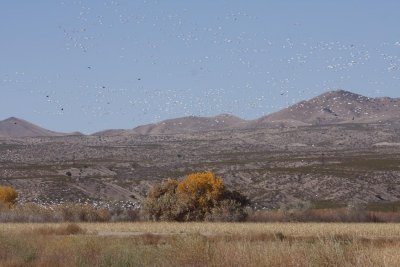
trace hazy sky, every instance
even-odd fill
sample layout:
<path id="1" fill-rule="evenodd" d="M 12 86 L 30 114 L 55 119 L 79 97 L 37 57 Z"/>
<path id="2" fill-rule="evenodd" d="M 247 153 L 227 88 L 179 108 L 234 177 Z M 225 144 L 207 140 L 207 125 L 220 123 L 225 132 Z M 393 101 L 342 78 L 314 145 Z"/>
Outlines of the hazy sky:
<path id="1" fill-rule="evenodd" d="M 113 1 L 28 0 L 24 1 L 1 1 L 0 13 L 0 120 L 14 115 L 53 130 L 66 132 L 78 130 L 87 133 L 110 128 L 128 128 L 165 119 L 190 115 L 207 116 L 228 112 L 247 119 L 253 119 L 329 90 L 343 89 L 370 96 L 383 96 L 400 97 L 400 1 L 337 1 L 308 0 L 278 1 L 166 1 Z"/>

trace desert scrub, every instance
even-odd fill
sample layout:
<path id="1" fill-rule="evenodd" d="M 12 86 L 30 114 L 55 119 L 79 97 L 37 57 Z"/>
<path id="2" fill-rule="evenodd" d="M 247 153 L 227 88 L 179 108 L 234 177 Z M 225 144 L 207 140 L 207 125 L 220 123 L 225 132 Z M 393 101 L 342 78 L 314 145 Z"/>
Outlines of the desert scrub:
<path id="1" fill-rule="evenodd" d="M 127 209 L 107 208 L 95 207 L 89 204 L 67 203 L 60 205 L 48 205 L 46 206 L 33 203 L 25 203 L 23 204 L 17 204 L 9 206 L 0 205 L 0 222 L 4 223 L 9 222 L 36 222 L 40 223 L 51 222 L 98 222 L 121 221 L 134 221 L 139 220 L 139 211 L 136 209 Z"/>

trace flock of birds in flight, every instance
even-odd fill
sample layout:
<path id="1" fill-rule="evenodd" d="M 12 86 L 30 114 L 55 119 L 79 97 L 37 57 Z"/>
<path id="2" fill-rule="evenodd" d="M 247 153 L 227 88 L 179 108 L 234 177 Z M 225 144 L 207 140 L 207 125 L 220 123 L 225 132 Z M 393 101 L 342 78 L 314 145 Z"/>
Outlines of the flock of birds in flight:
<path id="1" fill-rule="evenodd" d="M 176 14 L 165 14 L 149 18 L 124 9 L 117 1 L 106 1 L 106 6 L 114 18 L 113 22 L 104 15 L 94 15 L 91 9 L 80 1 L 74 1 L 75 5 L 79 6 L 78 24 L 81 28 L 70 28 L 66 26 L 58 26 L 65 39 L 67 50 L 87 54 L 97 49 L 96 43 L 101 42 L 101 36 L 91 29 L 98 27 L 122 27 L 135 24 L 138 28 L 145 24 L 160 32 L 161 39 L 149 39 L 145 45 L 152 51 L 156 51 L 163 45 L 172 40 L 180 42 L 183 47 L 190 47 L 206 38 L 212 47 L 222 47 L 225 52 L 221 55 L 209 54 L 204 50 L 205 56 L 194 55 L 179 62 L 169 58 L 167 64 L 179 69 L 186 66 L 191 70 L 187 76 L 193 76 L 194 81 L 211 77 L 223 80 L 236 80 L 238 72 L 230 69 L 222 70 L 218 77 L 210 73 L 214 67 L 208 67 L 215 63 L 219 66 L 237 66 L 243 73 L 244 79 L 249 80 L 253 78 L 259 82 L 227 83 L 227 87 L 204 88 L 200 94 L 196 88 L 180 88 L 178 83 L 175 88 L 153 88 L 147 84 L 148 80 L 138 75 L 131 77 L 132 87 L 115 86 L 111 84 L 94 84 L 92 80 L 81 78 L 79 88 L 74 93 L 76 98 L 89 99 L 79 107 L 82 113 L 92 117 L 102 117 L 106 115 L 124 115 L 133 113 L 152 116 L 155 122 L 167 114 L 195 115 L 246 112 L 253 109 L 266 112 L 279 109 L 304 99 L 305 95 L 310 96 L 346 83 L 352 79 L 352 75 L 359 75 L 360 69 L 378 62 L 387 69 L 378 68 L 372 71 L 392 78 L 392 83 L 399 84 L 400 78 L 400 40 L 393 43 L 383 42 L 378 47 L 335 41 L 319 41 L 311 39 L 307 41 L 300 39 L 273 40 L 259 33 L 242 31 L 230 36 L 223 31 L 227 22 L 236 23 L 242 19 L 253 20 L 257 18 L 242 12 L 227 13 L 220 18 L 221 24 L 214 27 L 189 25 L 190 30 L 183 30 L 182 25 L 187 22 Z M 52 106 L 48 108 L 35 111 L 38 113 L 63 114 L 73 108 L 72 104 L 65 101 L 64 95 L 51 87 L 59 79 L 63 83 L 61 74 L 56 77 L 36 77 L 37 80 L 47 84 L 44 89 L 31 89 L 29 93 L 44 96 L 44 100 Z M 22 83 L 29 87 L 29 81 L 24 79 L 25 72 L 19 72 L 3 77 L 3 84 Z M 380 88 L 384 84 L 382 80 L 360 76 L 374 88 Z M 117 58 L 123 60 L 129 48 L 121 42 L 121 49 L 114 53 Z M 167 57 L 155 53 L 147 60 L 156 65 Z M 325 76 L 316 80 L 315 84 L 306 85 L 303 78 L 315 76 Z M 97 65 L 82 66 L 82 73 L 96 71 Z M 283 54 L 281 58 L 272 57 L 268 62 L 263 63 L 258 58 L 266 59 L 273 53 Z M 231 92 L 246 92 L 232 100 Z M 135 43 L 129 34 L 126 40 L 130 44 Z M 301 23 L 294 23 L 293 27 L 302 27 Z M 139 48 L 145 41 L 138 41 Z M 137 59 L 137 63 L 141 63 L 144 59 Z"/>

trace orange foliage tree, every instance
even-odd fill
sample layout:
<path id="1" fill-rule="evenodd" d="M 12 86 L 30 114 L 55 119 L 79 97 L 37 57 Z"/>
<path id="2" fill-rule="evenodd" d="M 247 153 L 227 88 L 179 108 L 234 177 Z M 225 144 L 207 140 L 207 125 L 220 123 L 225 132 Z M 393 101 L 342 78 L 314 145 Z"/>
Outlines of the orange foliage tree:
<path id="1" fill-rule="evenodd" d="M 226 188 L 221 178 L 216 176 L 213 172 L 198 172 L 189 175 L 181 181 L 174 179 L 170 179 L 154 186 L 149 192 L 143 206 L 143 210 L 148 219 L 157 221 L 160 220 L 192 221 L 207 220 L 225 220 L 232 221 L 243 220 L 245 217 L 244 207 L 248 204 L 247 198 L 235 191 L 231 191 Z"/>
<path id="2" fill-rule="evenodd" d="M 18 196 L 17 192 L 16 191 L 13 187 L 9 186 L 0 186 L 0 201 L 1 203 L 10 205 L 15 203 Z"/>
<path id="3" fill-rule="evenodd" d="M 178 184 L 177 189 L 178 200 L 179 199 L 183 200 L 187 206 L 188 212 L 187 216 L 189 220 L 199 220 L 204 217 L 205 214 L 210 211 L 210 209 L 220 198 L 225 190 L 224 184 L 221 178 L 217 177 L 214 173 L 210 172 L 198 172 L 189 175 L 182 181 Z"/>

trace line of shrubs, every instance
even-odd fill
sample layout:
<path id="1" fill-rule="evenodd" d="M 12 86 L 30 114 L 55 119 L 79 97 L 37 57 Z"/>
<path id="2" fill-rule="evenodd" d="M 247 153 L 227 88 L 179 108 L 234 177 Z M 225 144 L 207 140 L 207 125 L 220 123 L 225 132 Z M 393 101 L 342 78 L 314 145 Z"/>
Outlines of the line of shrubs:
<path id="1" fill-rule="evenodd" d="M 48 206 L 44 206 L 32 203 L 18 204 L 12 207 L 4 206 L 0 206 L 0 223 L 23 222 L 35 222 L 39 223 L 48 222 L 124 222 L 149 221 L 149 215 L 138 209 L 127 209 L 129 210 L 99 208 L 86 204 L 77 204 L 73 203 L 67 204 Z M 243 213 L 238 217 L 237 212 L 231 212 L 228 207 L 224 212 L 218 212 L 218 217 L 214 214 L 206 214 L 204 221 L 216 221 L 233 222 L 237 221 L 256 222 L 376 222 L 383 223 L 396 222 L 400 222 L 400 212 L 387 212 L 369 211 L 364 209 L 356 210 L 349 208 L 311 209 L 305 210 L 253 210 L 249 208 L 245 210 L 246 217 L 243 220 Z M 172 221 L 166 219 L 164 221 Z"/>
<path id="2" fill-rule="evenodd" d="M 363 209 L 359 210 L 355 210 L 351 208 L 330 208 L 328 209 L 314 209 L 295 211 L 293 210 L 289 212 L 282 210 L 258 210 L 249 212 L 246 221 L 251 222 L 322 222 L 365 223 L 395 223 L 400 222 L 400 212 L 388 212 L 370 211 Z"/>
<path id="3" fill-rule="evenodd" d="M 155 185 L 149 192 L 147 198 L 143 201 L 141 209 L 126 209 L 118 207 L 108 208 L 97 207 L 87 204 L 72 203 L 59 205 L 40 205 L 32 203 L 20 204 L 16 203 L 18 193 L 11 187 L 0 187 L 0 222 L 110 222 L 133 221 L 178 221 L 182 222 L 193 221 L 213 221 L 236 222 L 242 221 L 253 222 L 400 222 L 400 212 L 384 212 L 368 211 L 364 205 L 352 205 L 346 208 L 313 209 L 308 202 L 297 203 L 282 206 L 279 210 L 254 210 L 250 208 L 250 202 L 247 197 L 239 192 L 227 189 L 222 179 L 211 172 L 200 172 L 191 174 L 181 181 L 174 179 L 169 179 Z"/>
<path id="4" fill-rule="evenodd" d="M 0 205 L 0 222 L 6 223 L 7 222 L 113 222 L 134 221 L 138 221 L 140 218 L 138 209 L 123 209 L 115 208 L 111 209 L 103 208 L 98 208 L 88 204 L 69 203 L 60 205 L 50 205 L 46 206 L 33 203 L 27 203 L 23 204 L 17 204 L 12 206 L 4 205 Z"/>

